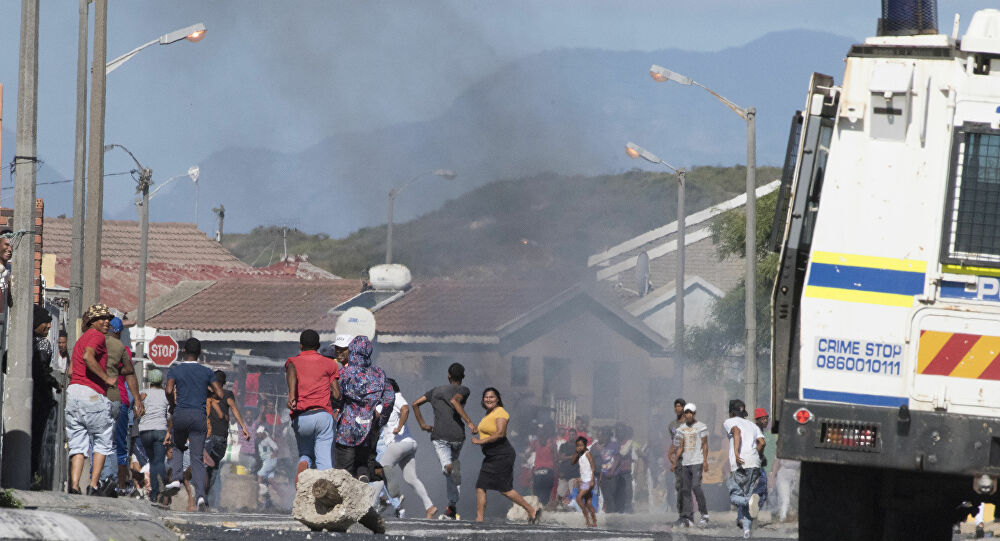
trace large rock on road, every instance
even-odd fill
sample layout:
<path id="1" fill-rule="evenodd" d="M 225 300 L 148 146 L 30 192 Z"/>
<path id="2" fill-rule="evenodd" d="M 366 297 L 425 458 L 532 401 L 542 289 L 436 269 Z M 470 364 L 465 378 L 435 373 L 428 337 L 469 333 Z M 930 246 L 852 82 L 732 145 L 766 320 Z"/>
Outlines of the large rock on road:
<path id="1" fill-rule="evenodd" d="M 345 533 L 354 523 L 359 523 L 376 533 L 385 533 L 385 522 L 371 506 L 374 496 L 374 488 L 353 478 L 347 471 L 335 469 L 321 470 L 308 469 L 299 475 L 292 512 L 294 518 L 314 530 L 327 530 Z"/>

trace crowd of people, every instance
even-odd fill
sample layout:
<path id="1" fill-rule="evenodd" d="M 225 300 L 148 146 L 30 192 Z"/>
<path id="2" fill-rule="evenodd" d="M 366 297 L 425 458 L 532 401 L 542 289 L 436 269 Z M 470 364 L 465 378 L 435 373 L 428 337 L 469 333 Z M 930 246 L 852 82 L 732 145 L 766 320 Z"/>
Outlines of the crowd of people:
<path id="1" fill-rule="evenodd" d="M 511 431 L 511 417 L 497 388 L 484 388 L 479 405 L 484 413 L 477 424 L 466 407 L 472 391 L 463 384 L 466 369 L 458 362 L 448 367 L 445 381 L 408 403 L 398 382 L 373 363 L 373 343 L 365 336 L 338 335 L 332 343 L 321 347 L 319 335 L 311 329 L 300 333 L 299 353 L 285 362 L 286 397 L 281 402 L 262 396 L 248 425 L 232 391 L 226 389 L 226 374 L 201 364 L 201 342 L 192 338 L 183 343 L 182 360 L 163 372 L 151 369 L 141 390 L 129 346 L 121 341 L 122 323 L 106 305 L 95 304 L 83 315 L 84 331 L 69 355 L 62 335 L 55 353 L 46 338 L 52 318 L 43 308 L 35 311 L 36 365 L 65 368 L 69 383 L 64 390 L 50 372 L 40 370 L 35 380 L 46 392 L 35 392 L 36 411 L 47 412 L 36 433 L 45 433 L 52 419 L 54 393 L 65 392 L 65 433 L 69 451 L 70 493 L 111 496 L 142 495 L 159 505 L 167 505 L 183 489 L 187 489 L 189 510 L 219 507 L 223 461 L 235 461 L 257 477 L 261 497 L 274 493 L 276 476 L 286 475 L 290 496 L 303 470 L 339 468 L 376 487 L 374 506 L 404 516 L 402 485 L 405 481 L 420 500 L 426 518 L 438 517 L 439 510 L 418 472 L 416 457 L 419 445 L 406 424 L 411 414 L 429 437 L 444 485 L 442 518 L 457 519 L 462 483 L 461 452 L 467 438 L 483 452 L 475 487 L 476 521 L 484 520 L 489 491 L 499 492 L 536 523 L 544 511 L 581 511 L 586 526 L 597 527 L 597 513 L 630 513 L 673 473 L 678 517 L 674 528 L 709 525 L 710 517 L 704 484 L 710 475 L 720 479 L 737 514 L 737 525 L 748 538 L 760 507 L 768 504 L 779 521 L 788 517 L 797 483 L 798 463 L 776 460 L 767 412 L 758 407 L 751 421 L 741 400 L 730 401 L 728 418 L 720 424 L 726 439 L 713 442 L 711 427 L 698 419 L 698 406 L 678 398 L 673 405 L 676 417 L 663 432 L 667 447 L 658 457 L 655 432 L 644 445 L 634 440 L 632 427 L 624 423 L 590 429 L 587 417 L 578 416 L 573 427 L 559 427 L 549 419 L 531 419 L 527 440 Z M 232 426 L 238 426 L 236 452 L 230 444 Z M 712 457 L 728 455 L 728 470 Z M 429 403 L 433 417 L 427 418 L 421 408 Z M 43 440 L 32 457 L 42 457 Z M 537 505 L 522 494 L 535 496 Z"/>

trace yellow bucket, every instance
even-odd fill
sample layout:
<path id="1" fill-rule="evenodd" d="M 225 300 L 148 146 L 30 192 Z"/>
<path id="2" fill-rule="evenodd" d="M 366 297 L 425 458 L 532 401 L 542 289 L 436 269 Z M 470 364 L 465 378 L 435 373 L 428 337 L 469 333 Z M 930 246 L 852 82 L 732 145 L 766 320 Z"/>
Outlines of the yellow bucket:
<path id="1" fill-rule="evenodd" d="M 235 467 L 235 471 L 237 475 L 248 475 L 249 473 L 246 467 L 242 465 L 236 465 Z"/>

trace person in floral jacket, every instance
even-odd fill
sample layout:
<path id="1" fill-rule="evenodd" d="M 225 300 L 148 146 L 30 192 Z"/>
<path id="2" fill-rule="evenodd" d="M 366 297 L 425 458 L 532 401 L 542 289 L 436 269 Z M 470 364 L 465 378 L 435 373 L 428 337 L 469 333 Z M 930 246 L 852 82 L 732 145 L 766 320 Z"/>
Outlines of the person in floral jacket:
<path id="1" fill-rule="evenodd" d="M 395 400 L 395 394 L 382 369 L 372 365 L 371 357 L 373 350 L 370 340 L 364 336 L 356 336 L 348 346 L 348 362 L 340 374 L 339 384 L 344 404 L 337 424 L 335 467 L 347 471 L 363 482 L 368 482 L 371 477 L 377 439 L 382 425 L 387 421 Z"/>

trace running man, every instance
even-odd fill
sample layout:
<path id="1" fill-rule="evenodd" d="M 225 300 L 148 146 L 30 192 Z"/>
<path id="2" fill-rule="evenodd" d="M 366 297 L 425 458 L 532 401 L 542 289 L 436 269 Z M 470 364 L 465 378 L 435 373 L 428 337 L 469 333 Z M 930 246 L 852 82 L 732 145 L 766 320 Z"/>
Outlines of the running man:
<path id="1" fill-rule="evenodd" d="M 731 503 L 737 507 L 737 521 L 743 529 L 743 538 L 750 538 L 752 521 L 756 517 L 759 510 L 759 495 L 752 493 L 760 475 L 760 452 L 764 446 L 765 440 L 758 426 L 746 419 L 747 414 L 745 404 L 739 399 L 730 400 L 729 409 L 730 418 L 723 422 L 723 426 L 731 443 L 728 445 L 731 473 L 727 483 Z"/>
<path id="2" fill-rule="evenodd" d="M 183 361 L 169 369 L 164 390 L 169 401 L 175 405 L 172 421 L 172 444 L 173 450 L 170 461 L 171 480 L 162 491 L 165 496 L 172 497 L 180 490 L 184 472 L 183 463 L 184 451 L 190 447 L 191 476 L 199 511 L 207 511 L 206 486 L 206 468 L 203 458 L 208 429 L 207 425 L 206 404 L 210 388 L 214 399 L 222 400 L 224 395 L 223 391 L 211 369 L 198 363 L 201 352 L 201 345 L 199 339 L 191 338 L 185 342 L 183 350 Z"/>
<path id="3" fill-rule="evenodd" d="M 431 441 L 442 466 L 442 471 L 446 478 L 448 504 L 445 513 L 448 518 L 457 519 L 457 505 L 460 494 L 461 478 L 459 457 L 465 438 L 465 426 L 474 434 L 478 432 L 477 428 L 464 410 L 464 406 L 470 394 L 470 390 L 462 384 L 465 373 L 464 366 L 457 362 L 450 365 L 448 369 L 448 384 L 436 387 L 415 400 L 412 405 L 414 414 L 421 429 L 431 433 Z M 429 402 L 434 412 L 434 425 L 428 425 L 422 417 L 420 406 Z"/>

